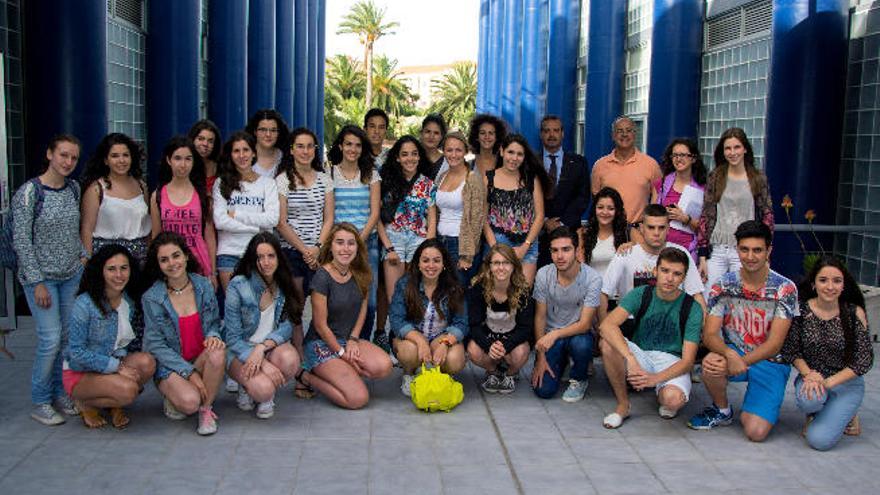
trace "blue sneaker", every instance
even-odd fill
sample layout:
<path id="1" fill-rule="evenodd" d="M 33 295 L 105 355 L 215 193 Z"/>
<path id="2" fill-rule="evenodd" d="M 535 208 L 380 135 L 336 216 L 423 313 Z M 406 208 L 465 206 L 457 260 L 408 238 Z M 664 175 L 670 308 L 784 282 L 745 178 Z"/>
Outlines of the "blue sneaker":
<path id="1" fill-rule="evenodd" d="M 733 420 L 733 410 L 727 414 L 723 414 L 714 403 L 704 409 L 702 413 L 695 415 L 688 421 L 687 425 L 691 428 L 697 430 L 708 430 L 718 426 L 727 426 L 731 424 Z"/>

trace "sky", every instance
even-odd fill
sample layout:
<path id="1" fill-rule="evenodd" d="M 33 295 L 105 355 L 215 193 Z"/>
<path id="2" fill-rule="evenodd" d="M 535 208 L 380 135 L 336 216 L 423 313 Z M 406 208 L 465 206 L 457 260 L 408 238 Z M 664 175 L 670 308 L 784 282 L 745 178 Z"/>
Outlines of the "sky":
<path id="1" fill-rule="evenodd" d="M 400 25 L 393 30 L 395 34 L 381 37 L 374 46 L 374 54 L 382 54 L 397 59 L 399 67 L 417 65 L 438 65 L 460 60 L 477 61 L 479 30 L 478 24 L 479 0 L 445 0 L 441 2 L 434 0 L 373 0 L 378 8 L 386 7 L 385 22 L 397 21 Z M 327 0 L 326 33 L 326 54 L 328 58 L 339 53 L 350 55 L 359 59 L 363 58 L 363 48 L 355 34 L 337 35 L 338 25 L 357 0 Z"/>

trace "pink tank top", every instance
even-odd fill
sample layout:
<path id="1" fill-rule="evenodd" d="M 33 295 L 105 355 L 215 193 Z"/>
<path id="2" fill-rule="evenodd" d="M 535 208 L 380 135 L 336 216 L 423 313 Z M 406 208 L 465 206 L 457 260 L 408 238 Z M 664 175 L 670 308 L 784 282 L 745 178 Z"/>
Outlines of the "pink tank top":
<path id="1" fill-rule="evenodd" d="M 192 252 L 201 267 L 200 274 L 210 276 L 213 271 L 213 262 L 210 260 L 202 226 L 202 214 L 199 194 L 194 190 L 189 202 L 183 206 L 174 205 L 168 196 L 167 187 L 161 187 L 161 209 L 160 214 L 162 230 L 180 234 L 186 241 L 187 245 Z"/>
<path id="2" fill-rule="evenodd" d="M 204 337 L 199 314 L 197 311 L 196 313 L 178 318 L 178 322 L 180 330 L 181 356 L 187 361 L 191 361 L 198 357 L 204 349 Z"/>

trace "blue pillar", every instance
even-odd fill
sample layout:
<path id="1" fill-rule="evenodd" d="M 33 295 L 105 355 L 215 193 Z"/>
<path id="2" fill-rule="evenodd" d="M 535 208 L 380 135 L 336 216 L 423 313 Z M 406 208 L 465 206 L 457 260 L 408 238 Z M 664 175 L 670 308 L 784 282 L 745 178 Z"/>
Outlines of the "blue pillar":
<path id="1" fill-rule="evenodd" d="M 520 93 L 520 76 L 522 56 L 522 0 L 505 0 L 503 29 L 505 33 L 503 49 L 502 91 L 501 98 L 501 114 L 514 131 L 518 131 L 520 127 L 519 107 Z"/>
<path id="2" fill-rule="evenodd" d="M 224 138 L 245 126 L 247 118 L 248 80 L 247 36 L 248 0 L 209 1 L 209 36 L 208 41 L 210 57 L 209 70 L 209 82 L 208 115 L 218 126 Z"/>
<path id="3" fill-rule="evenodd" d="M 572 150 L 575 142 L 575 123 L 576 115 L 575 108 L 577 97 L 577 63 L 579 51 L 580 0 L 550 0 L 549 41 L 548 57 L 550 68 L 548 75 L 546 113 L 558 115 L 562 119 L 564 132 L 563 149 Z"/>
<path id="4" fill-rule="evenodd" d="M 166 142 L 175 135 L 185 133 L 193 123 L 199 119 L 199 84 L 198 77 L 200 30 L 200 0 L 170 1 L 154 1 L 148 2 L 148 18 L 163 20 L 151 24 L 150 34 L 147 38 L 146 63 L 147 133 L 148 137 L 147 166 L 149 183 L 152 187 L 158 178 L 159 161 Z"/>
<path id="5" fill-rule="evenodd" d="M 703 9 L 704 0 L 655 0 L 651 47 L 652 57 L 650 67 L 649 109 L 647 129 L 647 154 L 659 158 L 672 138 L 683 136 L 696 137 L 699 120 Z"/>
<path id="6" fill-rule="evenodd" d="M 294 29 L 294 63 L 295 69 L 293 74 L 294 80 L 294 98 L 293 117 L 290 124 L 294 127 L 307 126 L 309 120 L 307 112 L 308 102 L 307 82 L 309 74 L 308 69 L 308 24 L 308 0 L 295 0 Z"/>
<path id="7" fill-rule="evenodd" d="M 314 115 L 315 123 L 314 130 L 318 138 L 319 143 L 323 142 L 324 126 L 324 83 L 325 61 L 325 50 L 326 0 L 318 0 L 317 29 L 317 60 L 316 71 L 310 77 L 315 78 L 316 92 L 315 99 L 316 103 L 315 116 Z"/>
<path id="8" fill-rule="evenodd" d="M 30 118 L 26 119 L 27 170 L 26 176 L 30 177 L 40 172 L 48 141 L 53 135 L 63 132 L 75 134 L 82 142 L 79 170 L 108 129 L 107 97 L 107 40 L 106 35 L 107 11 L 105 2 L 70 2 L 63 0 L 31 0 L 27 5 L 24 48 L 26 60 L 26 110 Z"/>
<path id="9" fill-rule="evenodd" d="M 804 223 L 805 210 L 812 209 L 817 213 L 816 223 L 834 223 L 837 209 L 836 202 L 837 188 L 828 186 L 837 184 L 840 160 L 848 38 L 848 0 L 776 0 L 773 7 L 772 44 L 767 115 L 765 167 L 773 198 L 776 223 L 785 223 L 785 212 L 779 205 L 784 194 L 790 195 L 795 205 L 791 212 L 794 223 Z M 791 233 L 780 233 L 774 241 L 773 268 L 790 277 L 802 273 L 800 245 Z M 809 250 L 816 249 L 808 234 L 804 239 Z M 823 242 L 826 248 L 832 245 L 828 236 Z"/>
<path id="10" fill-rule="evenodd" d="M 487 77 L 486 113 L 501 116 L 501 105 L 502 81 L 501 72 L 503 68 L 503 51 L 505 35 L 503 28 L 504 7 L 503 0 L 490 0 L 489 29 L 489 39 Z"/>
<path id="11" fill-rule="evenodd" d="M 622 112 L 623 96 L 623 77 L 625 65 L 626 2 L 620 1 L 607 2 L 599 0 L 591 0 L 589 15 L 589 45 L 585 126 L 585 157 L 591 169 L 597 159 L 609 153 L 613 144 L 611 137 L 611 123 Z"/>
<path id="12" fill-rule="evenodd" d="M 248 109 L 251 113 L 264 108 L 273 108 L 275 104 L 275 76 L 276 52 L 275 48 L 276 10 L 275 0 L 250 0 L 247 35 L 248 41 Z"/>
<path id="13" fill-rule="evenodd" d="M 320 103 L 316 100 L 317 90 L 317 78 L 315 75 L 317 71 L 317 60 L 318 42 L 317 37 L 318 17 L 317 13 L 318 5 L 318 0 L 308 0 L 308 37 L 307 54 L 308 58 L 307 73 L 306 99 L 307 109 L 307 126 L 314 131 L 317 127 L 314 117 L 316 114 L 316 107 Z"/>
<path id="14" fill-rule="evenodd" d="M 488 53 L 489 45 L 489 24 L 490 20 L 489 16 L 490 4 L 490 0 L 480 0 L 479 28 L 479 43 L 477 67 L 477 87 L 476 110 L 477 113 L 485 112 L 486 107 L 487 81 L 487 76 L 486 72 L 489 65 L 489 57 Z"/>
<path id="15" fill-rule="evenodd" d="M 294 58 L 295 54 L 294 43 L 294 32 L 295 27 L 294 20 L 294 4 L 292 0 L 277 0 L 276 7 L 276 63 L 275 86 L 275 107 L 282 115 L 288 124 L 292 123 L 294 118 L 294 75 L 295 71 Z"/>
<path id="16" fill-rule="evenodd" d="M 534 151 L 540 148 L 539 122 L 545 111 L 547 99 L 547 55 L 548 7 L 548 0 L 523 0 L 521 83 L 519 99 L 519 130 L 527 139 Z M 553 71 L 558 69 L 553 65 Z"/>

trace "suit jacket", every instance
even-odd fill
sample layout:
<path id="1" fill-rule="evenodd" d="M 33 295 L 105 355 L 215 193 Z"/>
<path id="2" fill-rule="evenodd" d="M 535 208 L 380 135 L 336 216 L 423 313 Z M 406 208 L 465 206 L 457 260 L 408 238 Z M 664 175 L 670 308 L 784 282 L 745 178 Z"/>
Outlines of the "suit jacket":
<path id="1" fill-rule="evenodd" d="M 588 168 L 584 157 L 576 153 L 564 152 L 558 179 L 552 198 L 545 198 L 545 214 L 547 218 L 558 217 L 565 226 L 576 228 L 580 226 L 582 216 L 587 207 L 590 188 L 590 178 Z"/>

